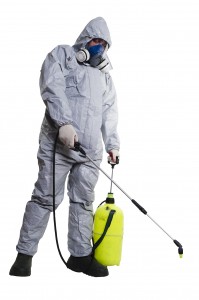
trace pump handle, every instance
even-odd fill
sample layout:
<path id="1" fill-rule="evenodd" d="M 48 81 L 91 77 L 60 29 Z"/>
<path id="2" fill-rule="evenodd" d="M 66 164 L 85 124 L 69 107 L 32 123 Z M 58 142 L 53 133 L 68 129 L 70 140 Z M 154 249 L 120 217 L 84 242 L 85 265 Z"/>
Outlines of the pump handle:
<path id="1" fill-rule="evenodd" d="M 119 163 L 119 156 L 116 156 L 116 162 L 114 162 L 110 159 L 109 158 L 108 156 L 108 163 L 112 165 L 120 164 Z"/>

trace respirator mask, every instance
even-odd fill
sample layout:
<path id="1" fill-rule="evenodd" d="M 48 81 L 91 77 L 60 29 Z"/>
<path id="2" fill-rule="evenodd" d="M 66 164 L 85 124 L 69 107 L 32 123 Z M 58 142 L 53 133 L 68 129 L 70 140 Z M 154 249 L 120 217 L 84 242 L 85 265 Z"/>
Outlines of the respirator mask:
<path id="1" fill-rule="evenodd" d="M 105 73 L 111 68 L 109 60 L 108 60 L 106 55 L 108 48 L 108 43 L 105 47 L 101 44 L 97 44 L 95 45 L 81 49 L 76 53 L 76 57 L 78 61 L 82 63 L 86 62 L 90 64 L 92 67 L 96 67 L 97 68 L 101 71 Z"/>

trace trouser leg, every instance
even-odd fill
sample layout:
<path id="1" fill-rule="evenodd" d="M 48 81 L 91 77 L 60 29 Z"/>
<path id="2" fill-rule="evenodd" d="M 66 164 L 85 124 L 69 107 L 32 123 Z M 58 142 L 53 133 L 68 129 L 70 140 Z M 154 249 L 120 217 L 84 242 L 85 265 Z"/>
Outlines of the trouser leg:
<path id="1" fill-rule="evenodd" d="M 91 240 L 92 236 L 93 222 L 93 212 L 94 190 L 95 186 L 97 182 L 99 173 L 97 168 L 90 162 L 84 162 L 86 163 L 77 164 L 73 166 L 70 173 L 68 183 L 68 193 L 70 200 L 69 212 L 68 227 L 68 248 L 71 255 L 79 257 L 89 255 L 92 251 Z M 100 160 L 95 163 L 100 164 Z"/>
<path id="2" fill-rule="evenodd" d="M 37 251 L 38 245 L 38 244 L 44 233 L 47 226 L 50 214 L 50 211 L 40 206 L 40 204 L 32 201 L 29 201 L 26 206 L 22 226 L 20 231 L 20 235 L 18 243 L 16 247 L 17 251 L 24 254 L 33 256 Z"/>
<path id="3" fill-rule="evenodd" d="M 48 222 L 50 214 L 53 209 L 53 186 L 52 184 L 53 180 L 52 167 L 53 169 L 52 160 L 52 152 L 50 158 L 49 156 L 50 152 L 45 153 L 44 149 L 40 149 L 38 153 L 38 157 L 39 169 L 38 179 L 35 185 L 31 200 L 27 203 L 20 234 L 19 240 L 16 248 L 18 252 L 32 256 L 36 253 L 38 248 L 38 244 L 44 233 L 46 229 Z M 62 201 L 64 196 L 64 190 L 66 177 L 73 163 L 68 160 L 67 162 L 63 155 L 57 153 L 56 156 L 55 191 L 56 189 L 56 209 Z"/>

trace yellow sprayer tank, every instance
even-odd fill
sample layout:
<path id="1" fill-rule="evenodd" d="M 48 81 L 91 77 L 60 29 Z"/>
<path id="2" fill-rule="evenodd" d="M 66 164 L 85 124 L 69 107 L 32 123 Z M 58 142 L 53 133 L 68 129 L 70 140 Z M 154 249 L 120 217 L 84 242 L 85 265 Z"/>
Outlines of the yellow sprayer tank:
<path id="1" fill-rule="evenodd" d="M 114 204 L 113 194 L 109 193 L 105 203 L 97 208 L 94 218 L 93 236 L 94 248 L 93 246 L 94 252 L 94 256 L 98 262 L 106 266 L 120 265 L 122 250 L 123 231 L 123 227 L 124 219 L 122 210 Z"/>

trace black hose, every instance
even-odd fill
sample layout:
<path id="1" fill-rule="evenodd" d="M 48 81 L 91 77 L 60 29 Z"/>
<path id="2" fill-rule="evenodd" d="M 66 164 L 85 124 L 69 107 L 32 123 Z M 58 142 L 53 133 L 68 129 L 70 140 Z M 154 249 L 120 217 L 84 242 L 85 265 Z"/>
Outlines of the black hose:
<path id="1" fill-rule="evenodd" d="M 60 249 L 59 244 L 57 230 L 56 220 L 56 216 L 55 209 L 56 211 L 55 202 L 55 197 L 56 199 L 55 192 L 55 163 L 56 149 L 57 143 L 59 132 L 59 130 L 56 135 L 55 142 L 54 141 L 53 158 L 53 218 L 54 228 L 56 244 L 58 252 L 64 264 L 66 265 L 66 261 L 64 259 Z"/>

